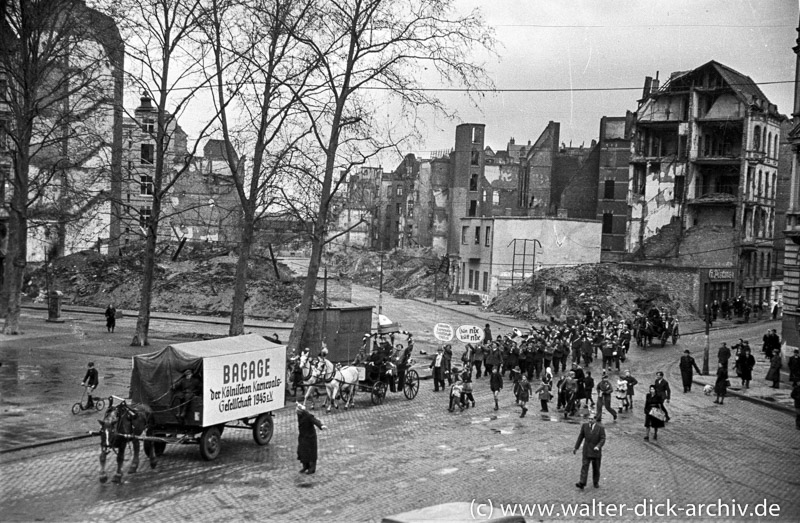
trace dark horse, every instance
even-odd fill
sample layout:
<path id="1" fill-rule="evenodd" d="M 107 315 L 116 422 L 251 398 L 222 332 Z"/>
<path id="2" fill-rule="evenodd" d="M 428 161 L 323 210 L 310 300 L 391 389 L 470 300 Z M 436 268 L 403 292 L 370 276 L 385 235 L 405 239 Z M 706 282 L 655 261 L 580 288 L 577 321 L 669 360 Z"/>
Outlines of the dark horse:
<path id="1" fill-rule="evenodd" d="M 108 478 L 105 471 L 106 458 L 108 453 L 112 451 L 117 454 L 117 470 L 112 480 L 115 483 L 122 483 L 122 469 L 127 443 L 131 440 L 133 448 L 133 457 L 128 472 L 132 474 L 138 470 L 140 442 L 137 437 L 152 435 L 153 420 L 151 411 L 146 405 L 138 405 L 130 406 L 124 401 L 113 407 L 113 398 L 109 398 L 109 405 L 103 420 L 99 422 L 101 426 L 101 444 L 100 463 L 101 467 L 100 482 L 105 483 Z M 155 451 L 151 442 L 144 440 L 144 450 L 150 461 L 151 468 L 155 468 L 157 463 Z"/>

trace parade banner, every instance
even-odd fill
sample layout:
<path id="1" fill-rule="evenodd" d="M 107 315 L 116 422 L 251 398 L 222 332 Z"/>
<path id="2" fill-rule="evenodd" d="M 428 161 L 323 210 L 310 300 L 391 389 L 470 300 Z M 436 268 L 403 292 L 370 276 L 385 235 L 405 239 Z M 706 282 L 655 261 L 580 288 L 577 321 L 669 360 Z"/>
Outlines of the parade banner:
<path id="1" fill-rule="evenodd" d="M 448 342 L 452 340 L 454 336 L 454 330 L 452 326 L 448 324 L 443 323 L 439 323 L 434 326 L 434 335 L 437 340 L 444 342 Z"/>
<path id="2" fill-rule="evenodd" d="M 456 337 L 460 342 L 467 343 L 481 343 L 483 339 L 484 333 L 480 327 L 469 325 L 461 325 L 456 332 Z"/>

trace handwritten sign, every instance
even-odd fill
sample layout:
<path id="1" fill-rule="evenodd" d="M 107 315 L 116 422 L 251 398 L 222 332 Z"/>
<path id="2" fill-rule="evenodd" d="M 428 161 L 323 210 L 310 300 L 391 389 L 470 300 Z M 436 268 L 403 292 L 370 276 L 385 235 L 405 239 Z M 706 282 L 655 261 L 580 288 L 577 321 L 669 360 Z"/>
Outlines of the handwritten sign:
<path id="1" fill-rule="evenodd" d="M 458 328 L 456 332 L 456 336 L 458 340 L 464 343 L 478 343 L 482 342 L 484 334 L 483 330 L 480 327 L 468 325 L 463 325 Z"/>
<path id="2" fill-rule="evenodd" d="M 434 326 L 434 334 L 435 338 L 439 340 L 444 342 L 448 342 L 452 340 L 454 336 L 454 331 L 452 326 L 448 324 L 443 323 L 439 323 Z"/>

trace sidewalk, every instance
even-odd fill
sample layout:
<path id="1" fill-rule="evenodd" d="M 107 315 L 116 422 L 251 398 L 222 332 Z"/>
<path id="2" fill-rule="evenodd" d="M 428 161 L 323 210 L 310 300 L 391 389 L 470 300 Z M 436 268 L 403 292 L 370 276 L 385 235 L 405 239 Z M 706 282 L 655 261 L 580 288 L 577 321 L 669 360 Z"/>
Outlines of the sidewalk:
<path id="1" fill-rule="evenodd" d="M 756 359 L 756 364 L 753 370 L 753 377 L 748 388 L 741 388 L 741 379 L 737 377 L 733 365 L 733 359 L 729 365 L 730 380 L 731 385 L 727 390 L 728 394 L 750 402 L 761 404 L 767 407 L 795 414 L 794 400 L 790 396 L 792 389 L 792 385 L 789 381 L 788 372 L 782 369 L 781 374 L 780 389 L 771 388 L 772 383 L 764 380 L 769 368 L 769 361 L 765 359 L 763 355 L 754 355 Z M 714 386 L 716 379 L 715 370 L 717 366 L 710 363 L 718 361 L 715 352 L 709 356 L 710 364 L 710 376 L 694 374 L 693 384 L 703 387 L 707 385 Z M 716 396 L 712 393 L 709 397 L 710 401 Z"/>

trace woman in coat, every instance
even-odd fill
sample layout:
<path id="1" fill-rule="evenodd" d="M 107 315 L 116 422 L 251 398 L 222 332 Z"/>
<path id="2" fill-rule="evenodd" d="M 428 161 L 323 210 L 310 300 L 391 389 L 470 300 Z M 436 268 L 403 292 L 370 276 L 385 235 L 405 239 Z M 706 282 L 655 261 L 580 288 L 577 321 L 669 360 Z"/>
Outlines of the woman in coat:
<path id="1" fill-rule="evenodd" d="M 780 378 L 780 370 L 782 367 L 782 359 L 781 354 L 779 349 L 776 349 L 773 353 L 772 357 L 770 361 L 770 367 L 766 376 L 766 380 L 773 382 L 772 388 L 779 388 Z"/>
<path id="2" fill-rule="evenodd" d="M 716 375 L 716 379 L 714 389 L 716 396 L 714 403 L 722 405 L 727 392 L 728 382 L 728 375 L 727 368 L 721 363 L 719 363 Z"/>
<path id="3" fill-rule="evenodd" d="M 297 450 L 298 460 L 302 462 L 303 468 L 299 473 L 314 474 L 316 469 L 317 455 L 317 444 L 316 427 L 323 431 L 327 427 L 310 413 L 306 409 L 304 405 L 297 403 L 296 407 L 298 418 L 298 448 Z"/>
<path id="4" fill-rule="evenodd" d="M 646 396 L 644 408 L 645 416 L 645 426 L 647 430 L 646 436 L 643 438 L 649 442 L 650 428 L 654 428 L 654 435 L 653 439 L 657 440 L 658 429 L 664 427 L 664 421 L 658 417 L 650 414 L 651 411 L 660 411 L 663 419 L 666 415 L 663 404 L 664 400 L 661 395 L 657 393 L 654 385 L 650 385 L 649 391 Z"/>
<path id="5" fill-rule="evenodd" d="M 743 388 L 749 388 L 749 383 L 752 379 L 752 371 L 755 365 L 755 359 L 750 352 L 749 348 L 745 348 L 739 355 L 735 363 L 737 374 L 741 379 Z"/>

